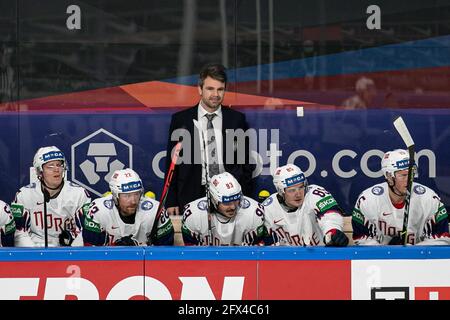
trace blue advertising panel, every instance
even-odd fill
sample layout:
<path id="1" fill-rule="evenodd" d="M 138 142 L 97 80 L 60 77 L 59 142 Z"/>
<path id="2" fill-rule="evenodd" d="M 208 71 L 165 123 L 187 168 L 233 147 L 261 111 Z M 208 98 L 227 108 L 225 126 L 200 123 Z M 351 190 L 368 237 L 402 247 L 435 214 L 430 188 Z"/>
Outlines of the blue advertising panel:
<path id="1" fill-rule="evenodd" d="M 448 147 L 449 135 L 450 111 L 445 109 L 418 110 L 414 109 L 375 109 L 360 111 L 327 110 L 305 108 L 302 116 L 298 116 L 296 110 L 266 110 L 262 108 L 241 109 L 246 114 L 250 127 L 254 129 L 256 138 L 253 157 L 258 163 L 254 173 L 258 191 L 263 188 L 275 193 L 270 173 L 275 167 L 289 162 L 297 164 L 304 171 L 309 183 L 321 185 L 333 193 L 342 207 L 349 213 L 359 193 L 366 188 L 383 180 L 380 165 L 381 158 L 384 152 L 398 148 L 404 148 L 404 144 L 391 122 L 400 114 L 404 119 L 416 144 L 416 158 L 418 165 L 418 181 L 432 188 L 439 194 L 446 205 L 450 202 L 450 151 Z M 161 192 L 165 167 L 165 153 L 170 117 L 173 111 L 137 112 L 126 112 L 84 113 L 36 113 L 4 114 L 0 116 L 0 124 L 2 140 L 0 200 L 11 201 L 19 187 L 29 183 L 33 156 L 37 148 L 46 145 L 56 145 L 63 151 L 69 162 L 68 178 L 88 189 L 94 198 L 108 190 L 108 178 L 114 170 L 124 167 L 132 167 L 140 174 L 146 190 L 153 190 L 158 198 Z"/>

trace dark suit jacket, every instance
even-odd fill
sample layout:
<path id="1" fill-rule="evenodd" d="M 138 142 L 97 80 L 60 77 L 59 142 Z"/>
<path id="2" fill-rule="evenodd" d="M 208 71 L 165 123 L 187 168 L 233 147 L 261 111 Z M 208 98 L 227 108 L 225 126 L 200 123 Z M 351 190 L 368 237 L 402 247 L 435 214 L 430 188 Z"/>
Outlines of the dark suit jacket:
<path id="1" fill-rule="evenodd" d="M 194 126 L 193 119 L 197 120 L 198 112 L 198 105 L 178 112 L 172 115 L 168 138 L 166 164 L 166 175 L 171 162 L 171 152 L 177 141 L 171 141 L 171 136 L 173 131 L 180 128 L 186 129 L 190 135 L 191 139 L 183 139 L 183 148 L 179 156 L 183 156 L 184 149 L 190 141 L 191 159 L 190 164 L 182 164 L 176 165 L 167 197 L 165 208 L 179 206 L 181 211 L 187 203 L 205 196 L 205 190 L 201 183 L 202 181 L 202 166 L 197 142 L 197 149 L 193 149 L 195 140 L 198 135 L 193 133 L 198 131 Z M 223 161 L 225 170 L 230 173 L 238 180 L 242 187 L 242 191 L 246 196 L 253 197 L 253 182 L 251 176 L 255 166 L 249 164 L 249 148 L 248 139 L 246 139 L 245 147 L 239 147 L 233 148 L 234 155 L 233 156 L 234 160 L 232 164 L 227 164 L 225 160 Z M 223 158 L 226 159 L 227 148 L 225 146 L 226 141 L 225 136 L 227 129 L 243 129 L 244 131 L 248 129 L 248 125 L 244 114 L 235 110 L 222 106 L 222 134 L 223 138 L 222 149 Z M 245 150 L 245 164 L 237 164 L 237 159 L 238 151 Z M 195 157 L 197 157 L 197 164 L 193 162 Z"/>

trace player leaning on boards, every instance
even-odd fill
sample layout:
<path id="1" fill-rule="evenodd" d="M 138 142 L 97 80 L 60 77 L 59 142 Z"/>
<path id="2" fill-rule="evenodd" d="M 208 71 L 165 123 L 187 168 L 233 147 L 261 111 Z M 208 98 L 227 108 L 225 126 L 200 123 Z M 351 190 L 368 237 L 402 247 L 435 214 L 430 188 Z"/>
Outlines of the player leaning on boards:
<path id="1" fill-rule="evenodd" d="M 287 164 L 276 169 L 273 176 L 273 182 L 278 192 L 273 194 L 263 202 L 265 209 L 265 221 L 266 227 L 269 232 L 269 236 L 266 240 L 266 245 L 303 246 L 319 246 L 321 245 L 343 247 L 348 245 L 349 240 L 343 232 L 343 211 L 338 205 L 336 201 L 328 191 L 317 185 L 308 185 L 307 180 L 300 168 L 293 164 Z"/>
<path id="2" fill-rule="evenodd" d="M 264 226 L 264 209 L 262 205 L 250 198 L 243 196 L 241 186 L 235 178 L 228 171 L 211 177 L 209 184 L 210 201 L 208 202 L 207 197 L 200 198 L 189 203 L 184 207 L 182 227 L 182 234 L 185 245 L 201 245 L 205 246 L 210 245 L 220 246 L 237 245 L 263 245 L 263 238 L 266 233 Z M 210 241 L 211 237 L 214 241 Z"/>
<path id="3" fill-rule="evenodd" d="M 84 214 L 83 238 L 85 246 L 103 246 L 107 245 L 118 246 L 145 246 L 150 244 L 157 245 L 173 245 L 174 239 L 174 228 L 168 215 L 164 209 L 157 222 L 156 232 L 151 236 L 159 202 L 151 198 L 143 196 L 144 187 L 138 174 L 131 169 L 116 170 L 112 175 L 109 184 L 111 194 L 94 200 Z"/>
<path id="4" fill-rule="evenodd" d="M 86 190 L 77 184 L 64 180 L 67 169 L 67 162 L 61 150 L 54 146 L 39 148 L 34 157 L 33 164 L 39 181 L 23 187 L 17 193 L 14 201 L 11 205 L 11 210 L 14 216 L 16 225 L 15 245 L 20 247 L 49 246 L 83 246 L 80 229 L 81 223 L 78 213 L 81 207 L 90 203 L 91 199 Z"/>
<path id="5" fill-rule="evenodd" d="M 356 245 L 395 245 L 402 244 L 401 236 L 408 178 L 409 155 L 406 150 L 399 149 L 386 152 L 381 162 L 382 171 L 386 181 L 368 188 L 361 193 L 356 203 L 352 216 L 353 240 Z M 409 213 L 409 218 L 407 226 L 406 243 L 413 245 L 446 245 L 450 244 L 448 217 L 446 210 L 440 199 L 432 189 L 418 183 L 414 182 L 412 186 Z"/>
<path id="6" fill-rule="evenodd" d="M 14 218 L 10 210 L 10 206 L 6 203 L 0 200 L 0 247 L 14 247 L 14 239 L 16 228 Z"/>

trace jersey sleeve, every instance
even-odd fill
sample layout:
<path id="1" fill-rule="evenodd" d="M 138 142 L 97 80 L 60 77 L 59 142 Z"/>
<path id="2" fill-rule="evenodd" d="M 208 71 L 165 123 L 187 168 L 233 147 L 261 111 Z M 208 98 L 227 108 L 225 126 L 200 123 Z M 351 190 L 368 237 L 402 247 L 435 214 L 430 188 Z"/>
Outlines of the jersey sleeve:
<path id="1" fill-rule="evenodd" d="M 14 218 L 12 214 L 11 213 L 9 205 L 5 203 L 1 203 L 3 208 L 1 212 L 0 226 L 1 226 L 0 230 L 1 236 L 1 246 L 4 247 L 14 247 L 14 239 L 16 228 Z"/>
<path id="2" fill-rule="evenodd" d="M 182 233 L 183 241 L 186 246 L 195 246 L 202 245 L 202 238 L 201 234 L 200 229 L 195 223 L 195 219 L 196 217 L 193 213 L 194 210 L 196 210 L 195 207 L 191 208 L 191 204 L 187 204 L 184 208 L 183 212 L 182 225 L 181 229 Z M 204 214 L 207 214 L 206 209 Z M 196 214 L 199 212 L 195 212 Z"/>
<path id="3" fill-rule="evenodd" d="M 107 245 L 108 238 L 106 232 L 102 227 L 97 214 L 100 210 L 98 206 L 94 201 L 88 206 L 83 206 L 83 210 L 84 214 L 83 222 L 82 235 L 84 246 L 103 246 Z"/>
<path id="4" fill-rule="evenodd" d="M 279 243 L 280 239 L 279 235 L 276 230 L 283 227 L 277 226 L 274 222 L 279 220 L 283 221 L 283 215 L 281 214 L 277 215 L 277 217 L 274 216 L 274 211 L 276 211 L 276 206 L 274 202 L 278 201 L 276 195 L 272 195 L 261 204 L 264 206 L 264 233 L 265 231 L 264 238 L 264 244 L 268 246 L 271 245 L 276 245 Z"/>
<path id="5" fill-rule="evenodd" d="M 89 207 L 92 201 L 92 200 L 88 192 L 83 188 L 82 189 L 82 194 L 78 203 L 78 206 L 75 218 L 78 226 L 80 231 L 83 225 L 84 214 L 85 210 Z"/>
<path id="6" fill-rule="evenodd" d="M 370 220 L 366 218 L 367 213 L 369 209 L 368 202 L 363 192 L 358 199 L 352 212 L 352 218 L 353 240 L 355 245 L 378 245 L 382 244 L 377 240 L 377 232 L 376 227 Z"/>
<path id="7" fill-rule="evenodd" d="M 315 187 L 308 192 L 311 192 L 312 200 L 314 205 L 313 206 L 317 219 L 319 226 L 324 234 L 334 229 L 338 230 L 343 231 L 343 223 L 344 225 L 343 216 L 344 212 L 332 195 L 328 191 L 323 188 L 319 187 Z"/>
<path id="8" fill-rule="evenodd" d="M 264 245 L 264 241 L 267 234 L 267 230 L 265 226 L 264 211 L 264 207 L 262 204 L 255 202 L 249 209 L 253 217 L 251 226 L 243 236 L 243 241 L 242 245 L 252 246 L 255 245 Z"/>
<path id="9" fill-rule="evenodd" d="M 83 192 L 79 202 L 79 207 L 76 212 L 74 218 L 75 222 L 73 226 L 72 232 L 74 236 L 74 240 L 71 245 L 71 246 L 75 247 L 76 246 L 82 246 L 84 245 L 82 233 L 82 230 L 84 222 L 84 213 L 89 207 L 92 200 L 89 193 L 83 188 L 82 187 Z"/>
<path id="10" fill-rule="evenodd" d="M 446 208 L 437 196 L 432 197 L 433 202 L 432 207 L 437 208 L 434 213 L 431 217 L 425 224 L 423 232 L 423 241 L 418 242 L 417 245 L 450 245 L 449 222 L 448 214 Z"/>
<path id="11" fill-rule="evenodd" d="M 173 225 L 169 216 L 165 208 L 164 208 L 157 222 L 157 228 L 155 234 L 152 239 L 152 244 L 157 246 L 166 245 L 174 245 L 174 230 Z"/>
<path id="12" fill-rule="evenodd" d="M 75 225 L 76 231 L 74 240 L 71 245 L 73 247 L 77 247 L 84 246 L 83 236 L 82 231 L 84 223 L 85 215 L 88 211 L 90 206 L 90 203 L 85 203 L 82 207 L 77 210 L 75 217 Z"/>
<path id="13" fill-rule="evenodd" d="M 23 203 L 22 194 L 20 191 L 16 194 L 15 201 L 11 205 L 10 209 L 14 219 L 15 223 L 16 230 L 14 236 L 14 242 L 16 247 L 35 247 L 36 245 L 32 239 L 29 233 L 31 225 L 30 216 L 29 210 L 26 209 Z"/>

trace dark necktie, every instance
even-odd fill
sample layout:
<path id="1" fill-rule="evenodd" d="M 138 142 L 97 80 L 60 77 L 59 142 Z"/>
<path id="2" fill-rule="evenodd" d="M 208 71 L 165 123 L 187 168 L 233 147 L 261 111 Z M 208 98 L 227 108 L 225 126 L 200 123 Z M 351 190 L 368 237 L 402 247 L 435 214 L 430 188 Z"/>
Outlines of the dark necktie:
<path id="1" fill-rule="evenodd" d="M 204 115 L 206 116 L 208 120 L 207 127 L 207 134 L 208 156 L 208 169 L 209 177 L 211 177 L 217 174 L 219 174 L 219 170 L 217 150 L 217 146 L 215 137 L 213 124 L 212 121 L 216 115 L 217 114 L 213 113 L 212 114 L 208 114 Z"/>

